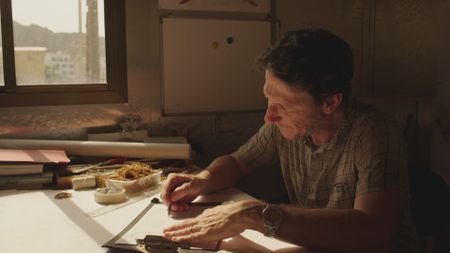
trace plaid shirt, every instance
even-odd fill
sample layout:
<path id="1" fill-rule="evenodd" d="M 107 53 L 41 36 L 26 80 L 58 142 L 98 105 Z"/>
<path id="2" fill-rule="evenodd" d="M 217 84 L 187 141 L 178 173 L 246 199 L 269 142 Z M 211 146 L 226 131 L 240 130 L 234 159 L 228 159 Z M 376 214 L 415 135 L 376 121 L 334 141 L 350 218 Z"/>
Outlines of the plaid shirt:
<path id="1" fill-rule="evenodd" d="M 390 120 L 380 112 L 355 101 L 346 110 L 344 119 L 333 138 L 325 145 L 315 148 L 310 137 L 302 137 L 294 141 L 285 140 L 275 125 L 264 124 L 260 129 L 250 140 L 238 149 L 235 156 L 252 168 L 272 168 L 276 166 L 281 167 L 287 191 L 292 205 L 305 208 L 353 208 L 355 198 L 363 193 L 376 191 L 391 190 L 399 190 L 408 194 L 408 180 L 406 160 L 406 151 L 400 128 L 394 121 Z M 403 215 L 394 252 L 417 252 L 415 232 L 411 219 L 408 204 Z"/>

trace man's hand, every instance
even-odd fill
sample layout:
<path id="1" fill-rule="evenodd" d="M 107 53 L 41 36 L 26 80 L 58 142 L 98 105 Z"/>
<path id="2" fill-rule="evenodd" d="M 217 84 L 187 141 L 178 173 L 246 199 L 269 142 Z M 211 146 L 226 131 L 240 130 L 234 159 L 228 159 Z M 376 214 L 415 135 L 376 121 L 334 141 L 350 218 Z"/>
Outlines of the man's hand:
<path id="1" fill-rule="evenodd" d="M 187 204 L 193 200 L 199 195 L 203 193 L 202 191 L 206 188 L 207 183 L 207 179 L 199 176 L 190 175 L 186 174 L 177 174 L 172 173 L 168 177 L 161 191 L 161 197 L 163 201 L 166 205 L 171 205 L 171 210 L 176 211 L 183 211 L 189 208 Z"/>
<path id="2" fill-rule="evenodd" d="M 237 235 L 244 231 L 245 229 L 250 228 L 253 223 L 258 222 L 258 218 L 260 218 L 260 213 L 265 204 L 260 201 L 253 200 L 249 201 L 242 201 L 207 209 L 201 214 L 195 218 L 187 220 L 179 224 L 169 227 L 164 230 L 164 236 L 169 239 L 175 241 L 180 241 L 193 243 L 202 242 L 207 242 L 219 240 Z"/>

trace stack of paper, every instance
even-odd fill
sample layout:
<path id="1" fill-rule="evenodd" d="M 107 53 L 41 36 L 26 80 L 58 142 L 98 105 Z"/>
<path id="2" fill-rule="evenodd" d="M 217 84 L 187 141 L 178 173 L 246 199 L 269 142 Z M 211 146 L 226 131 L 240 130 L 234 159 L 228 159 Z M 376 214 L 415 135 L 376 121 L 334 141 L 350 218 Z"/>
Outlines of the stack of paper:
<path id="1" fill-rule="evenodd" d="M 69 159 L 63 150 L 36 150 L 14 149 L 0 149 L 0 188 L 35 188 L 53 182 L 53 172 L 44 171 L 44 165 L 51 163 L 55 164 L 58 163 L 68 163 Z"/>

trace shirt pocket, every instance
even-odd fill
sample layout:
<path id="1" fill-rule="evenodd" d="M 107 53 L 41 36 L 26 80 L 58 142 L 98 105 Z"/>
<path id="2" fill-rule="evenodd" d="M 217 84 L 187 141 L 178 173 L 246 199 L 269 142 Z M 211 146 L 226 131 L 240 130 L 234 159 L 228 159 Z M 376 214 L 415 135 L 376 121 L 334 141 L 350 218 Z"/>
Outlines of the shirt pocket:
<path id="1" fill-rule="evenodd" d="M 336 178 L 334 182 L 330 186 L 330 194 L 328 206 L 330 208 L 353 208 L 355 198 L 356 188 L 356 178 L 352 174 L 347 176 L 343 176 Z"/>

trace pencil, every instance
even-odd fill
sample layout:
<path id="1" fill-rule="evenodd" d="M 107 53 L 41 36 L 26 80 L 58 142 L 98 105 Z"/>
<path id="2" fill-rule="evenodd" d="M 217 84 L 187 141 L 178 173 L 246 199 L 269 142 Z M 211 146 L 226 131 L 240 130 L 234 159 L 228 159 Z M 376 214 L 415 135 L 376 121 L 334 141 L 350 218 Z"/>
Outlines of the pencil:
<path id="1" fill-rule="evenodd" d="M 212 206 L 210 207 L 214 206 L 217 206 L 222 204 L 224 202 L 192 202 L 187 204 L 189 205 L 187 206 Z M 169 204 L 168 209 L 168 215 L 170 216 L 172 204 L 173 203 Z"/>
<path id="2" fill-rule="evenodd" d="M 190 206 L 217 206 L 222 204 L 224 202 L 192 202 L 187 204 Z"/>

